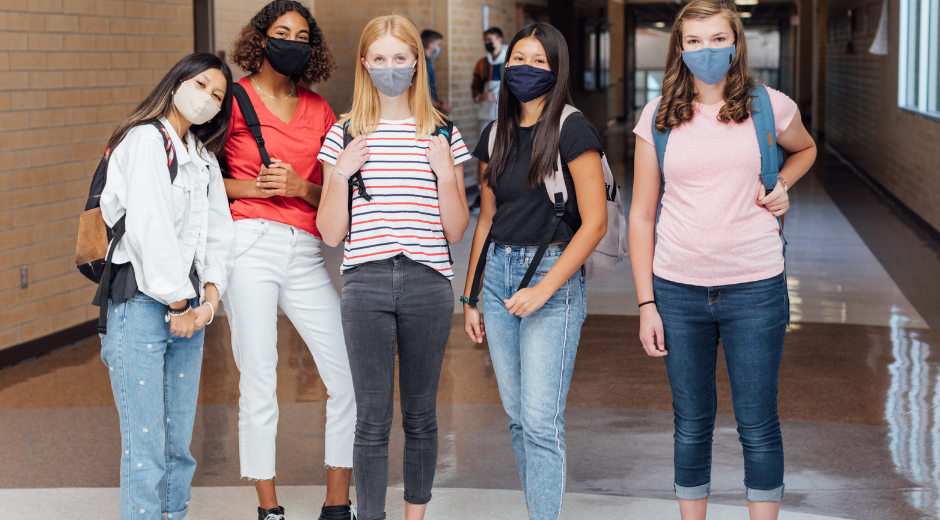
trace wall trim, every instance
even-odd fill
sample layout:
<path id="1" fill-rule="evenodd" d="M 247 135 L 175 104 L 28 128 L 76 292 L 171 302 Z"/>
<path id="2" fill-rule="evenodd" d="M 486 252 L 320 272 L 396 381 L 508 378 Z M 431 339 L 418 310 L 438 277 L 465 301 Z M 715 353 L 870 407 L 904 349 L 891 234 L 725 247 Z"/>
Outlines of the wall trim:
<path id="1" fill-rule="evenodd" d="M 97 319 L 95 319 L 45 336 L 0 350 L 0 370 L 44 355 L 56 350 L 76 343 L 97 335 Z"/>
<path id="2" fill-rule="evenodd" d="M 925 219 L 890 191 L 872 176 L 852 162 L 831 145 L 827 142 L 825 144 L 827 151 L 833 154 L 875 192 L 904 213 L 916 225 L 921 228 L 938 244 L 940 244 L 940 230 L 934 227 Z"/>

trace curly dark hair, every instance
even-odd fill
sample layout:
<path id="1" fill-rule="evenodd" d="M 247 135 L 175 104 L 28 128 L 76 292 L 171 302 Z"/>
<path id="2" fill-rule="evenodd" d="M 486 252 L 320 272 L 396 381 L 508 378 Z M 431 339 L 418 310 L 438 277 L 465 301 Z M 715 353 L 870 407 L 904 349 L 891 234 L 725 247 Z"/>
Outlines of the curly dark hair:
<path id="1" fill-rule="evenodd" d="M 229 62 L 249 73 L 258 73 L 264 61 L 264 44 L 267 37 L 267 32 L 277 19 L 289 12 L 296 12 L 306 19 L 309 27 L 312 58 L 304 70 L 292 76 L 293 81 L 308 85 L 328 80 L 336 66 L 332 52 L 314 18 L 306 7 L 299 2 L 291 0 L 274 0 L 261 9 L 241 30 L 230 49 Z"/>

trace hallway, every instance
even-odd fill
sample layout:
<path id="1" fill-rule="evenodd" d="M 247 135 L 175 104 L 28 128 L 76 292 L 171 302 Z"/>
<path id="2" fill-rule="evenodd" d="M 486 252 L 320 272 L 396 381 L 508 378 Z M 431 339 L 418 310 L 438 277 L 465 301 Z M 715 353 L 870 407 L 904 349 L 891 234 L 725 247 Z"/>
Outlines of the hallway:
<path id="1" fill-rule="evenodd" d="M 788 274 L 793 320 L 783 355 L 779 401 L 787 461 L 786 493 L 781 519 L 923 519 L 940 517 L 940 295 L 940 242 L 867 184 L 832 152 L 821 153 L 815 170 L 794 187 L 786 225 Z M 568 492 L 563 519 L 679 519 L 672 491 L 672 427 L 671 396 L 662 361 L 648 358 L 638 344 L 636 299 L 627 260 L 610 276 L 589 281 L 588 309 L 567 407 Z M 0 476 L 0 519 L 21 517 L 84 519 L 116 517 L 120 435 L 106 370 L 99 358 L 99 340 L 93 339 L 3 371 L 0 380 L 0 441 L 4 471 Z M 429 519 L 525 518 L 525 509 L 497 389 L 486 347 L 472 344 L 462 330 L 462 316 L 456 313 L 439 391 L 440 455 Z M 247 518 L 256 504 L 249 482 L 238 480 L 237 437 L 238 374 L 230 350 L 228 326 L 220 316 L 207 335 L 193 450 L 198 463 L 190 519 Z M 323 433 L 325 390 L 307 349 L 285 317 L 279 323 L 279 398 L 281 405 L 277 467 L 280 499 L 292 518 L 313 518 L 324 496 Z M 719 419 L 716 431 L 710 519 L 747 519 L 742 484 L 743 464 L 733 418 L 726 370 L 719 359 Z M 391 437 L 389 518 L 401 518 L 401 431 L 399 414 Z M 611 165 L 624 180 L 623 195 L 629 205 L 629 140 L 622 125 L 606 133 Z M 457 294 L 462 289 L 471 232 L 454 248 Z M 329 272 L 337 275 L 340 251 L 328 254 Z"/>

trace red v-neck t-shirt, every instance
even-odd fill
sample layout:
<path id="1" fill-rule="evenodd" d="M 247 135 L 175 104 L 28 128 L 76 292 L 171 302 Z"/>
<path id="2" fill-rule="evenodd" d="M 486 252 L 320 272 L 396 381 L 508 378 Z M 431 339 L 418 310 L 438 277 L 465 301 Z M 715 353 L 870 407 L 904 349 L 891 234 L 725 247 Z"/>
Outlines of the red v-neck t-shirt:
<path id="1" fill-rule="evenodd" d="M 267 109 L 247 76 L 238 81 L 247 92 L 260 122 L 266 150 L 272 159 L 279 159 L 291 165 L 301 178 L 318 185 L 322 185 L 320 164 L 317 157 L 327 133 L 336 120 L 334 113 L 323 97 L 299 85 L 297 89 L 299 100 L 297 109 L 289 123 L 285 123 Z M 265 219 L 296 227 L 320 237 L 316 224 L 317 210 L 300 198 L 275 196 L 267 199 L 254 198 L 238 199 L 231 204 L 233 220 L 252 219 Z M 237 103 L 233 103 L 232 115 L 225 151 L 230 177 L 236 179 L 254 179 L 258 176 L 262 163 L 257 144 L 248 127 Z"/>

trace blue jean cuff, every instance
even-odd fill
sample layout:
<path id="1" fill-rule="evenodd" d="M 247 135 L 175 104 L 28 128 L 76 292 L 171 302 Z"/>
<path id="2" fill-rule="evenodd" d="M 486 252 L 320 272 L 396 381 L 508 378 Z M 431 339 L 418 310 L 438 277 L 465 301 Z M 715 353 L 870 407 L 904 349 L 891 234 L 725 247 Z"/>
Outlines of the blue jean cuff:
<path id="1" fill-rule="evenodd" d="M 710 482 L 698 486 L 690 487 L 684 487 L 677 484 L 674 484 L 675 493 L 678 498 L 688 500 L 694 500 L 708 498 L 710 495 Z"/>
<path id="2" fill-rule="evenodd" d="M 163 519 L 168 520 L 182 520 L 188 513 L 188 506 L 181 510 L 174 512 L 169 512 L 162 515 Z"/>
<path id="3" fill-rule="evenodd" d="M 771 490 L 759 490 L 746 487 L 746 498 L 748 501 L 759 502 L 782 502 L 784 495 L 784 490 L 785 486 L 782 484 L 778 487 Z"/>

